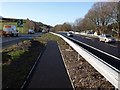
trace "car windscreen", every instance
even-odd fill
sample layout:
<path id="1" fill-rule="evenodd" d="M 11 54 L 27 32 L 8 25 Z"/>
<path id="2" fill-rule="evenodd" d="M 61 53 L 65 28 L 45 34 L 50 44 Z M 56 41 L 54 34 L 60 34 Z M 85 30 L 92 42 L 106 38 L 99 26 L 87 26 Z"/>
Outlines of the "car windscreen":
<path id="1" fill-rule="evenodd" d="M 107 38 L 108 36 L 108 38 L 112 36 L 110 35 L 106 35 Z"/>
<path id="2" fill-rule="evenodd" d="M 70 31 L 69 34 L 72 34 Z"/>
<path id="3" fill-rule="evenodd" d="M 6 31 L 10 31 L 12 29 L 10 28 L 5 28 L 2 30 Z"/>

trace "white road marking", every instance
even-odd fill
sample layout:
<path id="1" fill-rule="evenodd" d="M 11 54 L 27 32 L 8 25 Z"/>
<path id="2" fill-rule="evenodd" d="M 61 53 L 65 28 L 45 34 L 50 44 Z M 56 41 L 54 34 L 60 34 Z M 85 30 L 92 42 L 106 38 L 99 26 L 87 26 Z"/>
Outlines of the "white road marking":
<path id="1" fill-rule="evenodd" d="M 84 38 L 88 39 L 92 39 L 93 38 L 87 37 Z"/>
<path id="2" fill-rule="evenodd" d="M 84 45 L 85 45 L 91 48 L 103 53 L 114 58 L 118 60 L 120 60 L 120 58 L 117 57 L 105 52 L 96 48 L 89 45 L 77 40 L 72 38 L 74 40 L 83 44 Z"/>
<path id="3" fill-rule="evenodd" d="M 109 44 L 108 45 L 113 47 L 117 47 L 117 46 Z"/>
<path id="4" fill-rule="evenodd" d="M 107 45 L 114 47 L 118 47 L 116 45 L 108 44 Z M 88 37 L 84 37 L 88 39 L 94 39 L 89 37 Z"/>

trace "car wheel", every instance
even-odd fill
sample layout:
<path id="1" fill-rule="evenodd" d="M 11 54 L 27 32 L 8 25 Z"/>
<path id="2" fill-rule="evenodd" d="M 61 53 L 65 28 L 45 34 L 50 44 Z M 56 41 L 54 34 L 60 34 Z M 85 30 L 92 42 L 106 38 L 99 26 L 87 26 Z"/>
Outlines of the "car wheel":
<path id="1" fill-rule="evenodd" d="M 5 37 L 7 37 L 7 35 L 2 35 Z"/>
<path id="2" fill-rule="evenodd" d="M 18 37 L 18 34 L 16 34 L 16 37 Z"/>
<path id="3" fill-rule="evenodd" d="M 11 35 L 11 37 L 15 35 L 12 33 L 11 33 L 10 37 Z"/>
<path id="4" fill-rule="evenodd" d="M 107 43 L 107 40 L 105 38 L 105 43 Z"/>

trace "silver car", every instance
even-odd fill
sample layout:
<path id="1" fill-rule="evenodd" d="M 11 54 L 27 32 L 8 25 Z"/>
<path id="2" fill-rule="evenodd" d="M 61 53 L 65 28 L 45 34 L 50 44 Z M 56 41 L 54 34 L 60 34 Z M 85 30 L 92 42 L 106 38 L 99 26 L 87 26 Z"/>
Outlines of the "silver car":
<path id="1" fill-rule="evenodd" d="M 106 43 L 111 42 L 116 42 L 116 41 L 113 37 L 112 35 L 108 34 L 103 34 L 99 36 L 99 41 L 102 41 Z"/>
<path id="2" fill-rule="evenodd" d="M 28 34 L 34 34 L 36 32 L 32 29 L 29 29 L 28 32 Z"/>
<path id="3" fill-rule="evenodd" d="M 67 36 L 70 37 L 74 36 L 73 35 L 73 33 L 71 32 L 67 32 Z"/>

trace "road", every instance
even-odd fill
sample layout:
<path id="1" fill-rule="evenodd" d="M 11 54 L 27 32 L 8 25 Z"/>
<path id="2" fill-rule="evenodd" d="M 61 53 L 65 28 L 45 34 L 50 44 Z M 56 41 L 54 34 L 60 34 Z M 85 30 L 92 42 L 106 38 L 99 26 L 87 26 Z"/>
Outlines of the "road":
<path id="1" fill-rule="evenodd" d="M 22 40 L 29 39 L 33 39 L 31 38 L 39 36 L 43 33 L 36 33 L 34 34 L 19 34 L 19 36 L 17 37 L 0 37 L 0 50 L 1 50 L 14 44 L 16 44 Z"/>
<path id="2" fill-rule="evenodd" d="M 115 43 L 108 43 L 100 42 L 98 39 L 94 38 L 87 37 L 80 35 L 75 35 L 74 33 L 73 37 L 70 38 L 73 38 L 86 44 L 96 48 L 110 54 L 120 58 L 120 50 L 119 52 L 120 48 L 120 41 L 118 41 Z M 66 33 L 59 33 L 61 34 L 66 36 Z"/>
<path id="3" fill-rule="evenodd" d="M 73 37 L 69 37 L 71 40 L 74 39 L 78 41 L 78 42 L 82 42 L 80 43 L 75 42 L 76 43 L 90 52 L 104 61 L 107 62 L 107 63 L 115 68 L 120 71 L 120 41 L 118 41 L 114 44 L 100 42 L 98 39 L 90 38 L 79 35 L 75 35 L 74 33 Z M 66 36 L 66 33 L 59 33 L 62 34 L 64 36 Z M 86 44 L 85 45 L 81 44 L 82 43 Z M 93 48 L 90 48 L 91 47 Z M 94 48 L 96 49 L 93 49 Z"/>

